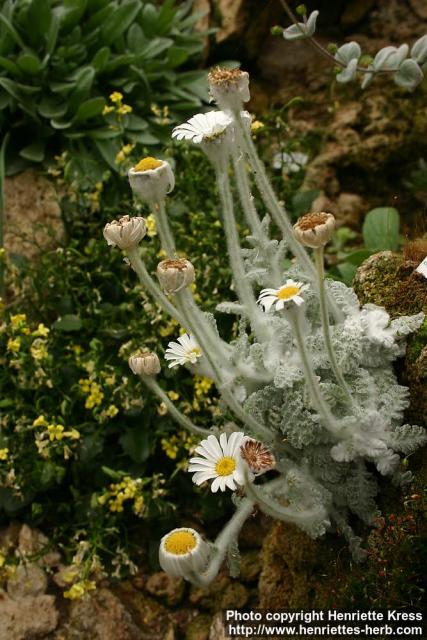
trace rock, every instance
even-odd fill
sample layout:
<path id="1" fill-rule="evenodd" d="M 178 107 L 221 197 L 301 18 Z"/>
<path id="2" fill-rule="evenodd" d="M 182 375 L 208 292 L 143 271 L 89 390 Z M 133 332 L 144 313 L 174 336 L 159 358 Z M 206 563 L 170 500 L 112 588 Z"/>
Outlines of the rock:
<path id="1" fill-rule="evenodd" d="M 254 582 L 257 578 L 261 570 L 261 559 L 260 554 L 258 550 L 242 551 L 241 554 L 241 569 L 239 579 L 240 580 L 245 583 L 249 583 Z"/>
<path id="2" fill-rule="evenodd" d="M 36 561 L 39 566 L 51 567 L 59 564 L 61 557 L 59 553 L 54 549 L 51 546 L 48 539 L 43 533 L 36 529 L 32 529 L 25 524 L 21 528 L 19 533 L 18 546 L 19 552 L 24 556 L 31 556 L 37 554 L 40 556 Z M 45 551 L 44 554 L 40 552 Z"/>
<path id="3" fill-rule="evenodd" d="M 427 20 L 427 5 L 425 1 L 426 0 L 409 0 L 409 3 L 412 9 L 413 9 L 417 16 L 423 20 Z"/>
<path id="4" fill-rule="evenodd" d="M 31 170 L 26 170 L 20 174 L 6 178 L 4 187 L 5 191 L 5 248 L 9 252 L 31 258 L 43 251 L 57 246 L 64 236 L 64 231 L 58 199 L 53 185 L 44 177 Z"/>
<path id="5" fill-rule="evenodd" d="M 262 552 L 262 570 L 259 582 L 259 607 L 263 609 L 317 609 L 328 608 L 334 604 L 333 593 L 336 583 L 336 559 L 340 553 L 347 554 L 345 540 L 335 538 L 331 535 L 316 541 L 293 525 L 277 521 L 273 526 L 265 541 Z"/>
<path id="6" fill-rule="evenodd" d="M 226 632 L 223 620 L 223 613 L 221 612 L 215 615 L 209 631 L 209 640 L 229 640 L 230 636 Z M 244 636 L 233 636 L 233 640 L 243 640 Z"/>
<path id="7" fill-rule="evenodd" d="M 14 601 L 29 596 L 38 596 L 44 594 L 47 588 L 47 577 L 44 571 L 34 563 L 19 564 L 13 575 L 7 582 L 7 590 L 8 594 Z"/>
<path id="8" fill-rule="evenodd" d="M 350 28 L 355 26 L 363 20 L 372 8 L 376 4 L 377 0 L 354 0 L 347 4 L 343 13 L 341 17 L 341 22 L 344 27 Z"/>
<path id="9" fill-rule="evenodd" d="M 171 577 L 163 572 L 158 572 L 151 575 L 148 579 L 145 586 L 146 590 L 150 595 L 163 599 L 168 606 L 175 606 L 181 602 L 184 596 L 185 588 L 185 583 L 183 579 Z"/>
<path id="10" fill-rule="evenodd" d="M 145 640 L 146 637 L 133 621 L 131 616 L 122 603 L 111 591 L 105 588 L 101 588 L 89 593 L 80 600 L 72 601 L 68 614 L 67 621 L 59 628 L 54 636 L 55 640 Z"/>
<path id="11" fill-rule="evenodd" d="M 132 586 L 131 582 L 127 581 L 122 581 L 112 588 L 115 597 L 119 599 L 128 615 L 130 615 L 134 624 L 136 625 L 144 640 L 165 640 L 171 633 L 172 622 L 170 614 L 167 608 L 157 602 L 152 598 Z"/>
<path id="12" fill-rule="evenodd" d="M 249 549 L 259 549 L 262 545 L 265 537 L 271 526 L 271 519 L 259 512 L 254 516 L 247 519 L 242 528 L 239 535 L 239 548 L 241 551 Z"/>
<path id="13" fill-rule="evenodd" d="M 353 286 L 361 304 L 372 303 L 385 307 L 392 318 L 404 315 L 411 315 L 424 311 L 427 315 L 427 279 L 415 270 L 427 252 L 427 240 L 420 240 L 408 244 L 402 255 L 386 251 L 375 254 L 362 263 L 355 275 Z M 405 414 L 407 422 L 427 426 L 427 322 L 426 320 L 416 334 L 409 337 L 403 367 L 399 367 L 399 376 L 401 383 L 409 387 L 410 395 L 410 405 Z"/>
<path id="14" fill-rule="evenodd" d="M 209 636 L 211 623 L 211 619 L 210 616 L 204 615 L 198 615 L 189 622 L 185 632 L 185 640 L 209 640 Z"/>
<path id="15" fill-rule="evenodd" d="M 205 609 L 216 611 L 227 608 L 241 608 L 247 603 L 249 596 L 247 589 L 241 584 L 225 575 L 221 574 L 207 587 L 191 586 L 189 599 L 192 604 Z"/>
<path id="16" fill-rule="evenodd" d="M 44 639 L 47 635 L 55 630 L 58 624 L 59 614 L 56 608 L 54 596 L 48 595 L 42 595 L 34 597 L 30 596 L 15 600 L 3 593 L 0 593 L 0 640 L 31 640 Z"/>
<path id="17" fill-rule="evenodd" d="M 341 225 L 359 229 L 362 218 L 368 212 L 368 205 L 360 195 L 351 193 L 341 193 L 339 196 L 336 204 L 337 208 L 336 216 L 338 225 L 341 226 Z"/>

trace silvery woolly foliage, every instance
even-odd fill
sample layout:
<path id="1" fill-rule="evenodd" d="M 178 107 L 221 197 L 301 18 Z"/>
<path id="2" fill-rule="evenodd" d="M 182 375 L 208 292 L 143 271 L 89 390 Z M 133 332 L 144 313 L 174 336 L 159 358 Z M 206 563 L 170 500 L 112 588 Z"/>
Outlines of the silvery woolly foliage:
<path id="1" fill-rule="evenodd" d="M 318 10 L 312 11 L 307 18 L 305 7 L 301 5 L 298 12 L 302 15 L 303 21 L 298 21 L 289 8 L 286 2 L 281 1 L 289 17 L 293 20 L 293 24 L 283 30 L 282 35 L 287 40 L 309 39 L 316 44 L 317 49 L 333 60 L 339 68 L 336 76 L 337 82 L 346 83 L 354 80 L 357 76 L 361 77 L 361 86 L 365 89 L 376 75 L 390 74 L 397 85 L 408 90 L 413 90 L 422 82 L 427 66 L 427 34 L 419 38 L 411 47 L 407 43 L 399 46 L 387 46 L 378 51 L 367 66 L 361 66 L 361 59 L 363 55 L 360 45 L 353 40 L 338 47 L 333 56 L 313 39 L 316 29 L 316 24 L 319 14 Z"/>
<path id="2" fill-rule="evenodd" d="M 219 304 L 217 312 L 237 315 L 239 330 L 237 338 L 228 343 L 220 336 L 214 316 L 198 306 L 192 294 L 193 266 L 177 256 L 167 214 L 166 199 L 152 204 L 159 235 L 167 260 L 163 265 L 190 270 L 191 277 L 170 288 L 161 270 L 160 287 L 152 275 L 154 265 L 145 265 L 138 245 L 124 248 L 127 259 L 146 289 L 186 332 L 168 345 L 165 355 L 170 367 L 185 366 L 193 373 L 211 377 L 221 396 L 225 420 L 210 430 L 197 426 L 174 405 L 157 380 L 159 367 L 140 366 L 140 352 L 130 361 L 133 369 L 179 424 L 202 438 L 188 469 L 197 485 L 209 484 L 212 491 L 232 491 L 235 513 L 214 542 L 201 545 L 199 532 L 178 528 L 165 537 L 160 548 L 160 564 L 202 586 L 213 580 L 227 555 L 233 576 L 238 572 L 237 536 L 243 523 L 257 508 L 276 519 L 295 524 L 314 538 L 337 529 L 345 535 L 355 559 L 364 557 L 361 541 L 348 524 L 352 514 L 371 526 L 378 513 L 375 499 L 381 474 L 398 483 L 410 481 L 410 474 L 401 463 L 401 454 L 408 455 L 427 441 L 422 427 L 404 424 L 404 412 L 408 405 L 408 390 L 397 382 L 392 363 L 405 352 L 405 338 L 422 324 L 423 314 L 391 319 L 385 309 L 371 304 L 361 308 L 354 291 L 342 283 L 324 277 L 324 248 L 334 231 L 333 215 L 321 211 L 307 214 L 293 227 L 280 201 L 276 198 L 251 137 L 249 116 L 245 109 L 247 77 L 238 70 L 216 69 L 209 74 L 210 84 L 221 97 L 221 111 L 197 115 L 174 130 L 174 137 L 198 146 L 208 156 L 217 180 L 225 241 L 233 278 L 232 298 Z M 232 180 L 250 233 L 242 246 L 235 215 Z M 261 217 L 250 189 L 256 186 L 262 204 Z M 280 238 L 271 237 L 269 229 L 271 219 L 282 234 Z M 289 268 L 284 268 L 286 254 L 295 256 Z"/>

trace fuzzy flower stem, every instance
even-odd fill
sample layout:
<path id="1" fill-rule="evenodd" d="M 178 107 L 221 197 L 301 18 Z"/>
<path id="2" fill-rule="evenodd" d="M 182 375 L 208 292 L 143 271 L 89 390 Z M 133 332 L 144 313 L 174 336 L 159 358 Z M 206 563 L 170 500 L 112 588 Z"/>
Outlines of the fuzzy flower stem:
<path id="1" fill-rule="evenodd" d="M 326 511 L 322 508 L 317 508 L 306 509 L 299 511 L 281 505 L 264 491 L 257 487 L 246 477 L 245 489 L 248 495 L 260 508 L 266 514 L 283 521 L 302 525 L 307 524 L 315 520 L 319 520 L 326 517 Z M 281 479 L 283 484 L 283 478 Z"/>
<path id="2" fill-rule="evenodd" d="M 154 205 L 154 213 L 157 225 L 157 227 L 162 247 L 169 258 L 173 258 L 176 254 L 175 244 L 168 220 L 164 201 L 160 201 Z"/>
<path id="3" fill-rule="evenodd" d="M 305 380 L 313 406 L 319 414 L 326 429 L 336 436 L 339 436 L 341 430 L 329 407 L 325 401 L 322 395 L 311 358 L 305 343 L 301 330 L 301 318 L 298 316 L 304 312 L 299 309 L 290 309 L 286 312 L 286 316 L 292 328 L 303 367 L 305 375 Z"/>
<path id="4" fill-rule="evenodd" d="M 176 308 L 167 298 L 149 274 L 139 254 L 138 247 L 126 250 L 126 254 L 133 268 L 141 282 L 146 288 L 152 297 L 159 303 L 163 310 L 177 320 L 182 326 L 186 327 L 186 323 L 184 318 Z"/>
<path id="5" fill-rule="evenodd" d="M 278 201 L 269 181 L 263 164 L 259 158 L 251 137 L 244 124 L 240 113 L 235 113 L 235 119 L 237 124 L 239 135 L 249 159 L 260 193 L 273 219 L 281 230 L 286 241 L 291 251 L 299 262 L 305 273 L 310 279 L 314 280 L 316 276 L 315 270 L 311 261 L 307 253 L 294 237 L 293 228 L 285 211 Z M 341 323 L 344 319 L 342 311 L 338 307 L 332 297 L 328 296 L 328 301 L 336 321 Z"/>
<path id="6" fill-rule="evenodd" d="M 242 207 L 247 221 L 253 235 L 260 243 L 263 248 L 268 245 L 269 239 L 266 234 L 259 219 L 257 211 L 255 206 L 253 197 L 250 191 L 250 186 L 246 170 L 244 165 L 245 159 L 241 151 L 233 151 L 233 163 L 237 186 Z M 274 286 L 280 286 L 281 280 L 281 274 L 277 263 L 275 261 L 271 266 L 271 275 Z M 266 255 L 268 261 L 269 256 Z"/>
<path id="7" fill-rule="evenodd" d="M 247 313 L 255 334 L 258 338 L 260 342 L 268 341 L 270 334 L 254 297 L 251 284 L 248 282 L 242 257 L 240 243 L 235 220 L 233 202 L 228 175 L 226 168 L 217 166 L 216 169 L 220 198 L 223 212 L 223 219 L 229 258 L 233 274 L 235 284 L 239 299 Z"/>
<path id="8" fill-rule="evenodd" d="M 230 544 L 237 536 L 244 523 L 251 513 L 253 509 L 254 503 L 252 499 L 244 498 L 240 503 L 232 517 L 218 536 L 213 546 L 211 558 L 206 571 L 200 575 L 193 572 L 185 577 L 197 586 L 208 586 L 217 575 L 226 555 Z"/>
<path id="9" fill-rule="evenodd" d="M 348 385 L 337 362 L 331 339 L 330 330 L 328 308 L 327 310 L 326 292 L 324 282 L 325 278 L 324 267 L 324 246 L 314 249 L 315 264 L 318 278 L 318 293 L 320 305 L 320 311 L 323 335 L 325 344 L 333 372 L 339 384 L 346 396 L 348 401 L 352 404 L 355 404 Z"/>
<path id="10" fill-rule="evenodd" d="M 159 398 L 166 406 L 170 414 L 175 421 L 190 432 L 205 437 L 211 434 L 210 430 L 194 425 L 187 417 L 180 412 L 168 396 L 160 386 L 154 376 L 141 375 L 140 378 L 149 389 L 156 394 Z"/>

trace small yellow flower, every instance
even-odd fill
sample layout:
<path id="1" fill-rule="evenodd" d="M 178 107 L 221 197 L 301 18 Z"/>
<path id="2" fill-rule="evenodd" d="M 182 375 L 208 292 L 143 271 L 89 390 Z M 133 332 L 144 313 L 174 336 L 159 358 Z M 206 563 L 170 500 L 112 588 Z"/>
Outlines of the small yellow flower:
<path id="1" fill-rule="evenodd" d="M 7 343 L 7 351 L 9 351 L 15 353 L 19 351 L 21 347 L 21 339 L 18 337 L 14 339 L 10 338 L 9 339 Z"/>
<path id="2" fill-rule="evenodd" d="M 50 441 L 58 440 L 58 441 L 62 440 L 65 434 L 64 433 L 64 426 L 62 425 L 55 424 L 51 424 L 47 426 L 47 429 L 49 436 Z"/>
<path id="3" fill-rule="evenodd" d="M 69 431 L 67 431 L 63 433 L 63 435 L 72 439 L 75 440 L 79 439 L 81 436 L 80 432 L 77 429 L 73 428 Z"/>
<path id="4" fill-rule="evenodd" d="M 6 557 L 1 553 L 0 554 L 0 567 L 1 569 L 4 565 L 6 561 Z"/>
<path id="5" fill-rule="evenodd" d="M 82 598 L 86 592 L 96 589 L 96 582 L 87 580 L 83 580 L 76 583 L 68 590 L 63 593 L 64 597 L 68 599 L 75 600 Z"/>
<path id="6" fill-rule="evenodd" d="M 12 330 L 19 330 L 26 326 L 27 319 L 26 314 L 17 314 L 11 316 L 10 319 Z"/>
<path id="7" fill-rule="evenodd" d="M 168 410 L 166 405 L 163 401 L 158 407 L 157 409 L 157 413 L 159 416 L 163 416 L 167 414 L 168 412 Z"/>
<path id="8" fill-rule="evenodd" d="M 115 417 L 118 414 L 119 410 L 114 404 L 110 405 L 109 406 L 106 410 L 106 415 L 111 418 Z"/>
<path id="9" fill-rule="evenodd" d="M 168 391 L 167 394 L 172 401 L 174 401 L 178 400 L 180 396 L 179 393 L 176 392 L 172 390 L 170 391 Z"/>
<path id="10" fill-rule="evenodd" d="M 126 104 L 121 104 L 117 109 L 117 114 L 121 115 L 125 115 L 132 112 L 132 110 L 133 110 L 131 106 Z"/>
<path id="11" fill-rule="evenodd" d="M 153 237 L 158 234 L 157 233 L 157 229 L 155 217 L 152 213 L 145 220 L 146 224 L 147 232 L 148 237 Z"/>
<path id="12" fill-rule="evenodd" d="M 0 461 L 5 461 L 8 459 L 9 453 L 9 449 L 7 448 L 4 448 L 0 449 Z"/>
<path id="13" fill-rule="evenodd" d="M 41 426 L 45 426 L 47 425 L 47 421 L 45 417 L 42 415 L 41 414 L 38 418 L 33 421 L 33 426 L 37 426 L 35 427 Z"/>
<path id="14" fill-rule="evenodd" d="M 114 103 L 120 103 L 123 99 L 123 94 L 117 91 L 114 91 L 109 97 L 110 101 Z"/>
<path id="15" fill-rule="evenodd" d="M 38 325 L 37 329 L 33 331 L 32 335 L 35 336 L 43 337 L 47 337 L 51 330 L 42 323 L 38 324 Z"/>
<path id="16" fill-rule="evenodd" d="M 264 123 L 258 120 L 254 120 L 251 124 L 251 130 L 254 134 L 255 133 L 264 128 Z"/>
<path id="17" fill-rule="evenodd" d="M 41 338 L 37 338 L 30 347 L 30 351 L 33 358 L 35 361 L 46 359 L 48 356 L 48 352 L 45 343 Z"/>
<path id="18" fill-rule="evenodd" d="M 103 110 L 102 115 L 108 115 L 110 113 L 115 111 L 115 107 L 113 106 L 111 106 L 105 105 Z"/>

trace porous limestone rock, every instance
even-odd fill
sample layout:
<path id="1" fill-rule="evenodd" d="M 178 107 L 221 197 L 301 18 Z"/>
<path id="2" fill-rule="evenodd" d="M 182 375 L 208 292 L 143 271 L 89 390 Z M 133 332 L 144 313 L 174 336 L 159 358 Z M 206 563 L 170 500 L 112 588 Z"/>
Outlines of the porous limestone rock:
<path id="1" fill-rule="evenodd" d="M 43 640 L 47 635 L 55 630 L 58 624 L 59 614 L 55 604 L 55 597 L 51 595 L 27 596 L 15 601 L 3 592 L 0 592 L 0 640 Z"/>

